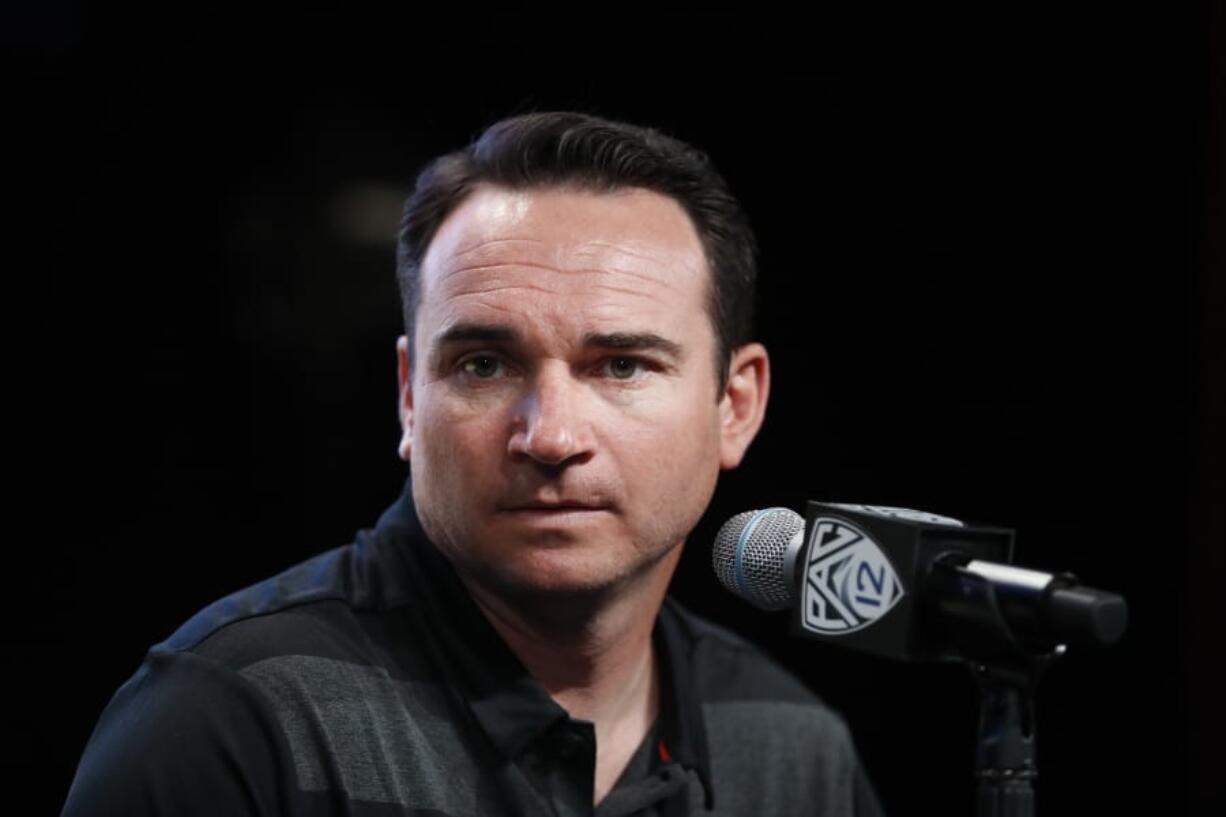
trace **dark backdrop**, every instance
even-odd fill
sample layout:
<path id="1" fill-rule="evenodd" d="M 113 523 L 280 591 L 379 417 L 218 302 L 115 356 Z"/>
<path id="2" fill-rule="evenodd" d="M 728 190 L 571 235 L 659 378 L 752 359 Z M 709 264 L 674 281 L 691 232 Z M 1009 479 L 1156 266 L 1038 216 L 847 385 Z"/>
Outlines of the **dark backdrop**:
<path id="1" fill-rule="evenodd" d="M 766 428 L 741 470 L 728 475 L 686 552 L 675 592 L 694 609 L 758 640 L 848 716 L 874 780 L 892 814 L 970 814 L 975 690 L 959 667 L 902 665 L 791 641 L 780 618 L 757 613 L 718 590 L 707 566 L 710 539 L 724 518 L 743 509 L 817 499 L 911 506 L 1018 529 L 1018 560 L 1126 594 L 1133 615 L 1126 641 L 1106 653 L 1072 653 L 1044 682 L 1038 709 L 1044 814 L 1205 811 L 1221 672 L 1210 662 L 1223 617 L 1214 590 L 1221 573 L 1221 123 L 1209 10 L 928 9 L 776 16 L 761 12 L 687 14 L 618 6 L 576 17 L 503 10 L 381 16 L 359 12 L 145 16 L 63 2 L 8 4 L 4 29 L 10 218 L 8 389 L 11 487 L 7 655 L 6 774 L 34 782 L 48 811 L 58 809 L 97 714 L 149 647 L 208 601 L 351 538 L 400 491 L 393 349 L 400 324 L 390 238 L 399 201 L 421 163 L 510 112 L 571 107 L 660 127 L 707 149 L 746 204 L 764 247 L 760 335 L 772 351 L 776 381 Z"/>

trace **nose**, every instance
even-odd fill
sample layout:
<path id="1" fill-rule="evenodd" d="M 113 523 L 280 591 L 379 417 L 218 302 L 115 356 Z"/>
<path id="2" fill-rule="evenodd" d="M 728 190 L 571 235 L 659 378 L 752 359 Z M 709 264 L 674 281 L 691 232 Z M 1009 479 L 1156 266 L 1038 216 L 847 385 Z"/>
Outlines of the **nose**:
<path id="1" fill-rule="evenodd" d="M 508 451 L 513 459 L 529 459 L 546 466 L 554 467 L 587 461 L 593 453 L 591 427 L 585 411 L 581 384 L 575 382 L 570 372 L 556 368 L 544 369 L 529 381 L 530 385 L 517 405 L 512 434 L 508 443 Z"/>

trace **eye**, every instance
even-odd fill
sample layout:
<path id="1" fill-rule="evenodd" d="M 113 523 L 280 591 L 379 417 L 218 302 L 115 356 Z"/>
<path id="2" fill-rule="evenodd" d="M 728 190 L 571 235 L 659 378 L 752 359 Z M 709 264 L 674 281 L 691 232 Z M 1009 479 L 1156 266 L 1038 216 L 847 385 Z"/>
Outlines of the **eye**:
<path id="1" fill-rule="evenodd" d="M 608 373 L 615 379 L 629 380 L 645 368 L 643 361 L 629 357 L 616 357 L 608 360 L 606 364 Z"/>
<path id="2" fill-rule="evenodd" d="M 483 379 L 490 379 L 495 377 L 504 369 L 501 361 L 491 355 L 477 355 L 464 360 L 460 365 L 463 372 L 476 378 Z"/>

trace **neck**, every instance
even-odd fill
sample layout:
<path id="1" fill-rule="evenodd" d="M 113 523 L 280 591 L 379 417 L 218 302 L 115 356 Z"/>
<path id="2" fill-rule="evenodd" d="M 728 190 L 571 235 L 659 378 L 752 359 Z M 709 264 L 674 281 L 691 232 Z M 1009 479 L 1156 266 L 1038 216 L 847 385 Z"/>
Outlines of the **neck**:
<path id="1" fill-rule="evenodd" d="M 596 731 L 597 749 L 596 802 L 605 795 L 649 730 L 658 712 L 658 682 L 652 636 L 656 617 L 681 552 L 678 546 L 652 567 L 648 573 L 615 589 L 582 595 L 548 596 L 494 592 L 486 585 L 461 572 L 462 579 L 479 608 L 530 673 L 573 718 L 593 722 Z"/>

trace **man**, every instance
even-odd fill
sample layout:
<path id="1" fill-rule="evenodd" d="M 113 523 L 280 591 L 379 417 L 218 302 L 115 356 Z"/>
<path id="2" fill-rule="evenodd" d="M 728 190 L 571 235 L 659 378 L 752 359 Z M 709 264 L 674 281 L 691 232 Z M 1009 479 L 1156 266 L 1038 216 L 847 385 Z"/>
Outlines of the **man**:
<path id="1" fill-rule="evenodd" d="M 162 644 L 108 706 L 87 748 L 64 813 L 521 814 L 872 813 L 877 807 L 841 720 L 753 648 L 664 599 L 684 541 L 709 503 L 719 471 L 737 466 L 761 424 L 769 390 L 768 354 L 749 338 L 755 269 L 753 237 L 738 206 L 704 155 L 655 132 L 577 114 L 527 115 L 497 123 L 465 151 L 442 157 L 424 171 L 406 208 L 398 256 L 407 334 L 398 341 L 402 457 L 411 465 L 406 495 L 357 541 L 208 607 Z"/>

